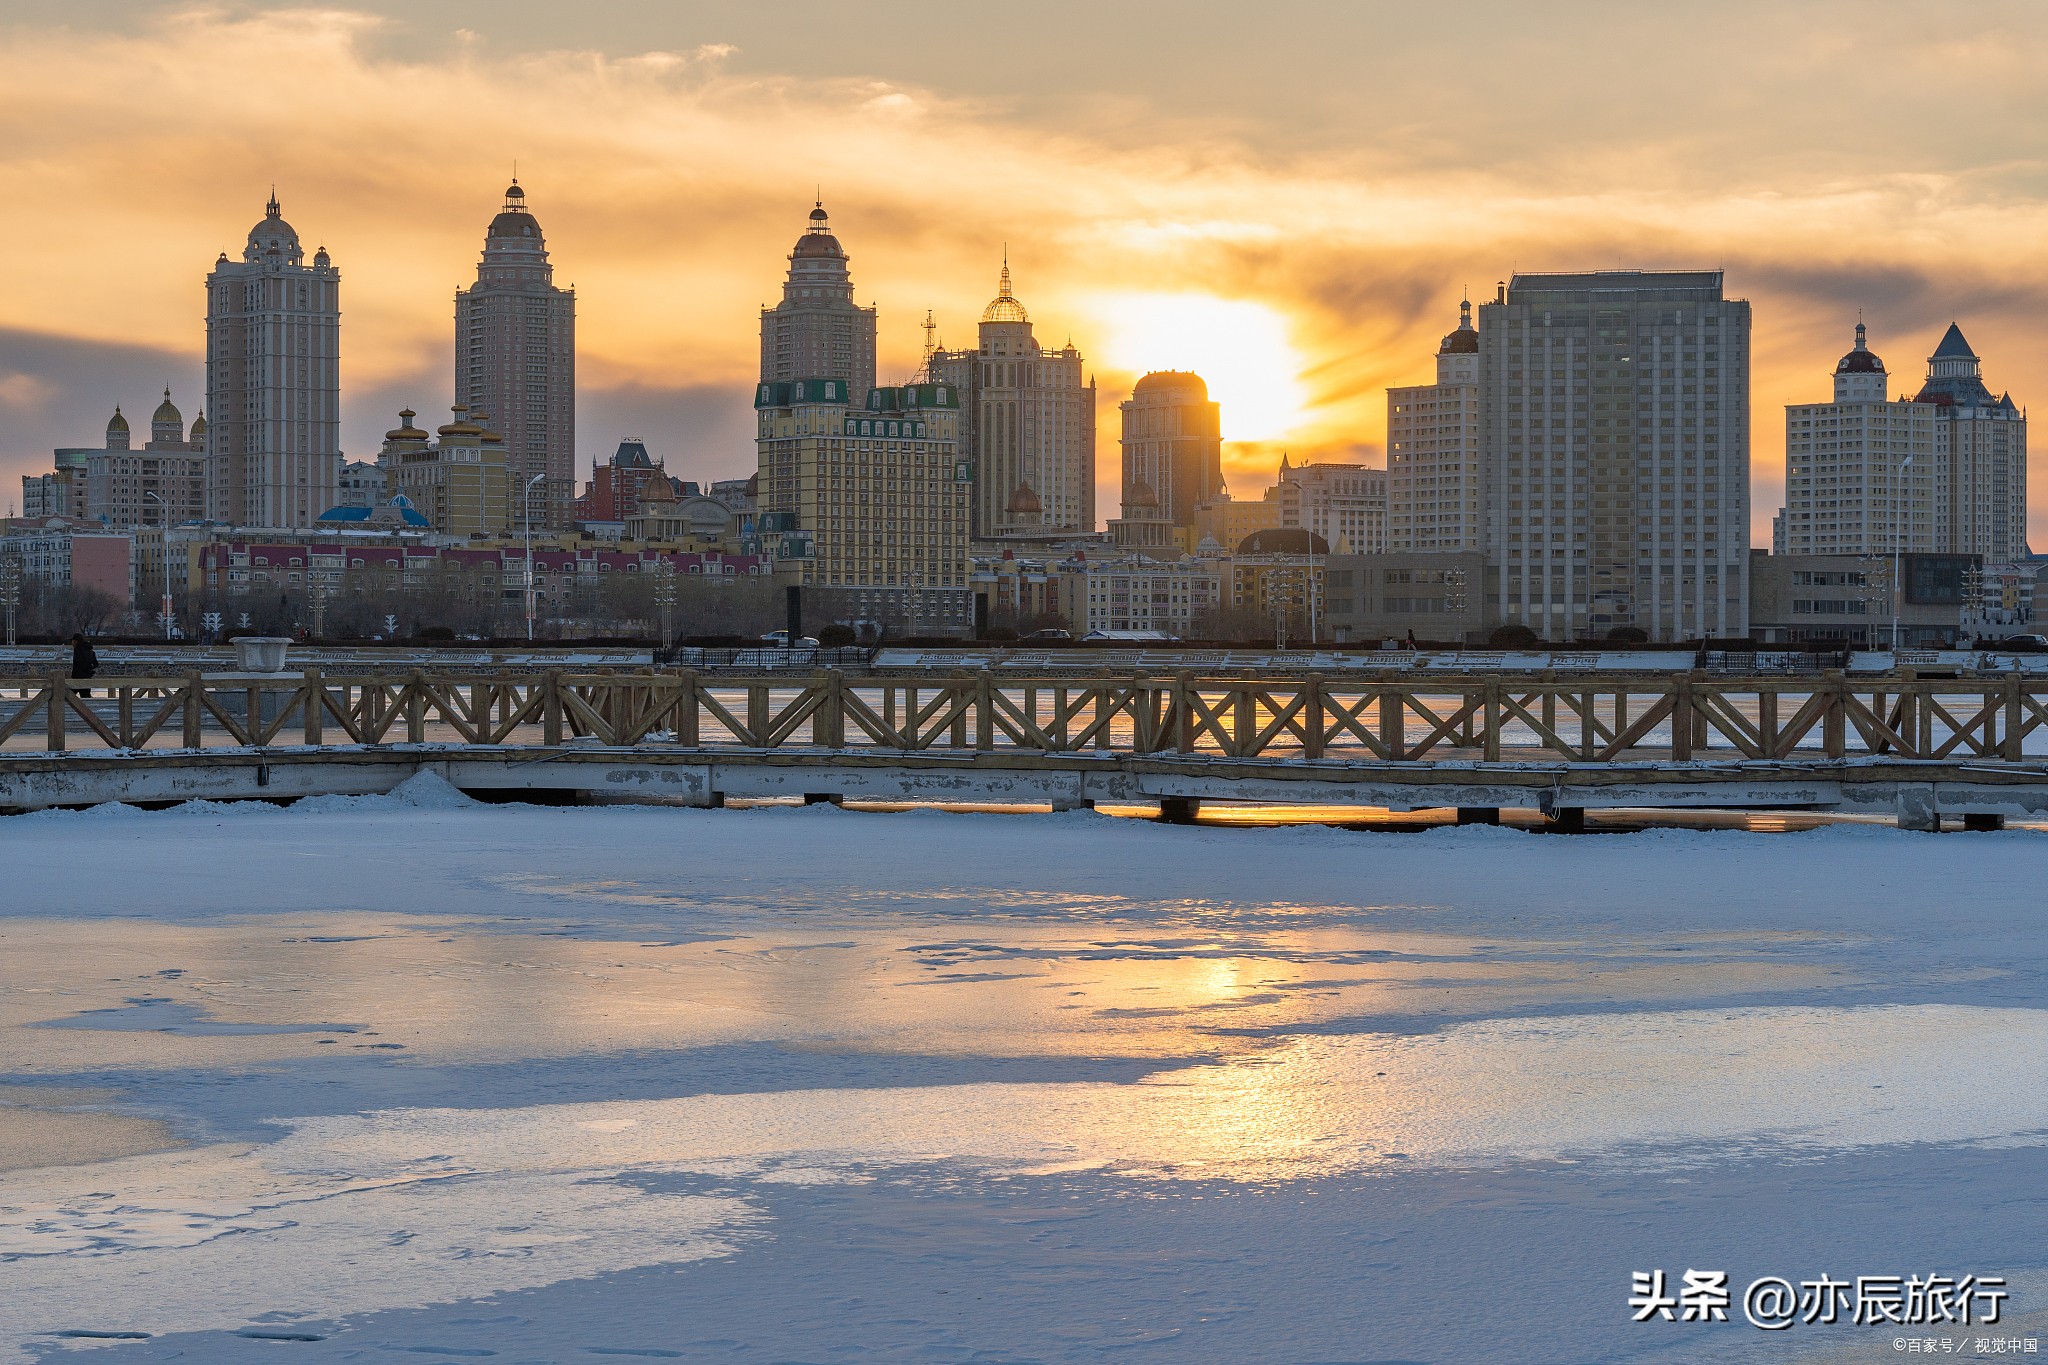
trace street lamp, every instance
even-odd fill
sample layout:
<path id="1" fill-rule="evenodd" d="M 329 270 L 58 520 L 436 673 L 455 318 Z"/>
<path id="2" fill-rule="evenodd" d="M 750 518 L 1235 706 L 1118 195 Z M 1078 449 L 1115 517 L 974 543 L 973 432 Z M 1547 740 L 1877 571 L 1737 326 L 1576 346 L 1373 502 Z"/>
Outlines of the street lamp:
<path id="1" fill-rule="evenodd" d="M 660 637 L 657 648 L 659 654 L 669 649 L 671 644 L 671 613 L 677 599 L 677 586 L 675 578 L 675 566 L 666 557 L 656 561 L 654 566 L 655 580 L 654 594 L 660 620 Z"/>
<path id="2" fill-rule="evenodd" d="M 164 577 L 160 616 L 167 640 L 172 639 L 174 626 L 171 568 L 171 550 L 168 534 L 168 503 L 160 494 L 145 489 L 143 497 L 157 502 L 161 509 L 164 558 Z"/>
<path id="3" fill-rule="evenodd" d="M 1910 469 L 1913 457 L 1909 452 L 1902 461 L 1894 481 L 1894 508 L 1893 527 L 1894 551 L 1893 562 L 1891 647 L 1895 657 L 1899 649 L 1901 604 L 1903 596 L 1903 579 L 1901 571 L 1901 560 L 1903 536 L 1901 518 L 1905 509 L 1901 501 L 1904 493 L 1906 472 Z"/>
<path id="4" fill-rule="evenodd" d="M 5 620 L 6 644 L 11 647 L 16 644 L 16 617 L 20 599 L 22 581 L 20 561 L 12 556 L 0 560 L 0 608 L 4 608 Z"/>
<path id="5" fill-rule="evenodd" d="M 534 488 L 546 478 L 545 472 L 534 476 L 525 484 L 522 496 L 524 508 L 525 582 L 525 609 L 526 639 L 530 645 L 534 640 L 537 606 L 532 544 L 531 495 Z"/>

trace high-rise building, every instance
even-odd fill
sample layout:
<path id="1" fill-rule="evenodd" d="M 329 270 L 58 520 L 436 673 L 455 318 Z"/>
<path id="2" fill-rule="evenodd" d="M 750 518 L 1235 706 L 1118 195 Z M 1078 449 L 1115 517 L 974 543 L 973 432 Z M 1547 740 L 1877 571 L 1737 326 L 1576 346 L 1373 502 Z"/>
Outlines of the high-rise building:
<path id="1" fill-rule="evenodd" d="M 249 526 L 310 527 L 337 499 L 340 464 L 338 272 L 322 247 L 307 266 L 297 231 L 285 220 L 273 193 L 263 219 L 250 230 L 240 263 L 222 253 L 207 280 L 207 514 L 211 519 Z"/>
<path id="2" fill-rule="evenodd" d="M 1198 523 L 1198 510 L 1224 493 L 1221 465 L 1220 407 L 1209 399 L 1205 381 L 1193 373 L 1166 371 L 1149 373 L 1136 383 L 1131 399 L 1120 405 L 1123 502 L 1130 504 L 1129 491 L 1141 484 L 1156 500 L 1159 517 L 1172 526 L 1192 530 Z"/>
<path id="3" fill-rule="evenodd" d="M 521 496 L 529 480 L 543 478 L 533 495 L 534 511 L 551 527 L 567 526 L 575 493 L 575 291 L 556 286 L 544 236 L 516 178 L 505 192 L 504 203 L 488 227 L 475 283 L 455 294 L 455 398 L 473 413 L 489 413 L 495 430 L 503 436 L 507 476 Z"/>
<path id="4" fill-rule="evenodd" d="M 1044 351 L 1037 341 L 1026 308 L 1014 295 L 1008 262 L 1003 263 L 998 294 L 983 311 L 976 350 L 934 351 L 929 364 L 929 378 L 957 388 L 963 401 L 962 447 L 974 470 L 974 534 L 984 537 L 1049 529 L 1095 530 L 1095 386 L 1083 378 L 1083 358 L 1070 342 L 1058 351 Z"/>
<path id="5" fill-rule="evenodd" d="M 1936 454 L 1937 405 L 1890 399 L 1888 373 L 1881 358 L 1868 348 L 1865 324 L 1856 324 L 1854 347 L 1835 366 L 1832 402 L 1786 406 L 1786 505 L 1773 527 L 1773 552 L 1782 555 L 1884 555 L 1946 548 L 1936 499 L 1947 481 Z"/>
<path id="6" fill-rule="evenodd" d="M 1436 378 L 1433 384 L 1388 389 L 1387 548 L 1399 552 L 1466 552 L 1482 548 L 1482 473 L 1478 334 L 1472 323 L 1471 303 L 1461 302 L 1459 327 L 1443 338 L 1436 356 Z"/>
<path id="7" fill-rule="evenodd" d="M 1994 397 L 1982 380 L 1981 362 L 1953 322 L 1928 362 L 1927 380 L 1913 402 L 1935 408 L 1935 457 L 1939 480 L 1945 480 L 1946 489 L 1937 488 L 1938 548 L 1949 553 L 1982 555 L 1988 563 L 2010 562 L 2028 554 L 2026 534 L 2027 486 L 2026 418 L 2007 393 Z"/>
<path id="8" fill-rule="evenodd" d="M 971 626 L 969 468 L 958 452 L 959 393 L 948 383 L 870 389 L 863 404 L 851 403 L 848 380 L 832 377 L 761 383 L 756 392 L 758 466 L 756 527 L 805 586 L 831 590 L 825 596 L 844 610 L 913 634 L 959 633 Z"/>
<path id="9" fill-rule="evenodd" d="M 1283 454 L 1275 484 L 1266 498 L 1277 505 L 1279 528 L 1298 527 L 1322 538 L 1334 554 L 1377 554 L 1387 549 L 1388 497 L 1388 470 L 1357 464 L 1312 464 L 1294 467 Z"/>
<path id="10" fill-rule="evenodd" d="M 863 408 L 876 376 L 876 312 L 854 304 L 847 254 L 831 231 L 828 217 L 820 202 L 809 215 L 809 225 L 791 251 L 782 302 L 761 312 L 761 383 L 772 384 L 817 379 L 839 379 L 848 386 L 847 401 L 855 409 Z"/>
<path id="11" fill-rule="evenodd" d="M 1617 628 L 1634 627 L 1659 640 L 1742 636 L 1747 624 L 1750 310 L 1747 301 L 1725 299 L 1720 271 L 1519 275 L 1479 311 L 1484 536 L 1496 623 L 1524 625 L 1550 640 L 1599 640 Z"/>

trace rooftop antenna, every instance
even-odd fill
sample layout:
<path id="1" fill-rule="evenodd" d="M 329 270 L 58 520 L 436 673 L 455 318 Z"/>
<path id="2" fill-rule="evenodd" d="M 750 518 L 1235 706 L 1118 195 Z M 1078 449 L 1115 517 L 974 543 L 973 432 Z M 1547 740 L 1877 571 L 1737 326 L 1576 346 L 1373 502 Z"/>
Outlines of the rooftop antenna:
<path id="1" fill-rule="evenodd" d="M 936 324 L 932 310 L 928 309 L 927 316 L 922 325 L 924 335 L 922 369 L 925 382 L 932 382 L 932 365 L 937 350 L 936 335 Z"/>

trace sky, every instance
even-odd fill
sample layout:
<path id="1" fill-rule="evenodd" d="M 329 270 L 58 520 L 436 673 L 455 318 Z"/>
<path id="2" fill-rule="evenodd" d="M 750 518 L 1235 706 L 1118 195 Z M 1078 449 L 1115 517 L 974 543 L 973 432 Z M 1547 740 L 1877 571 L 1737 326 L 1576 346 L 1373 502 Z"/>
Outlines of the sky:
<path id="1" fill-rule="evenodd" d="M 1752 533 L 1761 545 L 1782 498 L 1783 404 L 1821 399 L 1860 312 L 1901 393 L 1915 390 L 1939 334 L 1955 319 L 1984 359 L 1987 382 L 2024 405 L 2048 383 L 2036 322 L 2048 291 L 2048 8 L 1990 0 L 1964 7 L 1868 0 L 1669 7 L 1591 0 L 1463 0 L 1457 5 L 1039 0 L 1027 9 L 910 4 L 375 1 L 334 7 L 11 0 L 0 11 L 0 155 L 10 279 L 0 298 L 0 506 L 58 445 L 96 445 L 115 403 L 145 421 L 166 384 L 188 416 L 201 405 L 204 274 L 220 251 L 237 254 L 274 181 L 286 217 L 342 270 L 344 449 L 369 459 L 402 405 L 434 416 L 452 401 L 452 294 L 468 280 L 513 164 L 578 306 L 580 468 L 635 435 L 685 479 L 749 473 L 759 306 L 772 302 L 816 191 L 850 255 L 858 299 L 879 308 L 882 381 L 916 368 L 928 309 L 947 345 L 969 344 L 1005 252 L 1043 344 L 1077 344 L 1098 380 L 1101 504 L 1115 506 L 1116 404 L 1147 369 L 1198 368 L 1223 406 L 1227 477 L 1238 496 L 1258 496 L 1278 458 L 1383 461 L 1386 386 L 1426 381 L 1463 292 L 1482 299 L 1515 271 L 1717 267 L 1754 308 Z M 2035 478 L 2034 543 L 2048 546 L 2048 479 Z"/>

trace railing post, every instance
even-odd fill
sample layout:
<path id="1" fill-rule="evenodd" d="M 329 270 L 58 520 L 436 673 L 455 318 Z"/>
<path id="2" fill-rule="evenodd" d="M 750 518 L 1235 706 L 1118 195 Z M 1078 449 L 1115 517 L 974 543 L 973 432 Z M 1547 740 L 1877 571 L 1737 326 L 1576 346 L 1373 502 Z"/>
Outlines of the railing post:
<path id="1" fill-rule="evenodd" d="M 1302 695 L 1302 712 L 1304 719 L 1303 741 L 1304 757 L 1309 760 L 1320 760 L 1324 755 L 1326 735 L 1324 721 L 1324 677 L 1319 673 L 1311 673 L 1304 684 Z"/>
<path id="2" fill-rule="evenodd" d="M 675 731 L 678 745 L 693 749 L 700 747 L 699 694 L 698 673 L 693 669 L 683 669 L 677 674 L 678 690 L 677 713 Z"/>
<path id="3" fill-rule="evenodd" d="M 1843 759 L 1846 754 L 1846 679 L 1840 670 L 1829 670 L 1823 674 L 1823 686 L 1828 700 L 1823 715 L 1823 753 L 1827 759 Z"/>
<path id="4" fill-rule="evenodd" d="M 1695 751 L 1703 751 L 1709 748 L 1708 718 L 1704 710 L 1695 704 L 1692 709 L 1692 746 Z M 1695 686 L 1693 690 L 1696 694 L 1699 685 L 1707 685 L 1704 670 L 1696 669 L 1691 672 L 1690 677 Z"/>
<path id="5" fill-rule="evenodd" d="M 543 694 L 543 739 L 546 746 L 557 746 L 563 743 L 563 714 L 559 686 L 559 671 L 550 670 L 543 675 L 541 683 Z"/>
<path id="6" fill-rule="evenodd" d="M 1672 682 L 1672 708 L 1670 716 L 1670 757 L 1673 762 L 1687 762 L 1692 760 L 1694 735 L 1693 681 L 1690 674 L 1675 675 Z"/>
<path id="7" fill-rule="evenodd" d="M 756 682 L 747 685 L 747 724 L 754 746 L 767 748 L 767 734 L 769 727 L 770 690 L 768 684 Z"/>
<path id="8" fill-rule="evenodd" d="M 994 696 L 993 673 L 984 668 L 976 675 L 975 692 L 975 747 L 977 751 L 992 751 L 995 747 L 995 728 L 996 712 Z"/>
<path id="9" fill-rule="evenodd" d="M 1501 696 L 1502 686 L 1498 678 L 1488 677 L 1482 685 L 1481 694 L 1482 698 L 1481 711 L 1483 758 L 1488 763 L 1500 761 L 1502 718 Z"/>
<path id="10" fill-rule="evenodd" d="M 1242 681 L 1232 684 L 1231 692 L 1229 748 L 1225 751 L 1233 756 L 1250 757 L 1258 731 L 1256 700 L 1251 686 Z"/>
<path id="11" fill-rule="evenodd" d="M 195 670 L 185 675 L 185 690 L 182 720 L 182 747 L 188 750 L 196 750 L 203 747 L 203 703 L 202 699 L 203 679 L 201 674 Z"/>
<path id="12" fill-rule="evenodd" d="M 1170 703 L 1175 751 L 1182 754 L 1192 753 L 1196 747 L 1195 701 L 1198 694 L 1193 672 L 1189 670 L 1181 670 L 1175 674 Z"/>
<path id="13" fill-rule="evenodd" d="M 971 708 L 971 697 L 972 677 L 963 670 L 955 672 L 947 686 L 948 709 L 951 713 L 951 722 L 949 730 L 949 746 L 956 749 L 965 749 L 968 745 L 968 712 Z"/>
<path id="14" fill-rule="evenodd" d="M 1378 727 L 1381 743 L 1391 760 L 1400 761 L 1406 758 L 1405 732 L 1408 695 L 1404 684 L 1383 685 L 1376 702 Z"/>
<path id="15" fill-rule="evenodd" d="M 324 696 L 324 684 L 321 671 L 316 667 L 304 670 L 302 686 L 303 708 L 303 743 L 308 746 L 319 746 L 323 744 Z"/>
<path id="16" fill-rule="evenodd" d="M 2004 684 L 2004 728 L 2000 752 L 2004 761 L 2019 762 L 2023 757 L 2022 734 L 2022 677 L 2017 671 L 2008 674 Z"/>
<path id="17" fill-rule="evenodd" d="M 69 681 L 67 676 L 61 673 L 52 675 L 47 692 L 47 710 L 46 714 L 47 748 L 50 752 L 63 752 L 66 748 L 65 713 L 68 703 Z"/>

